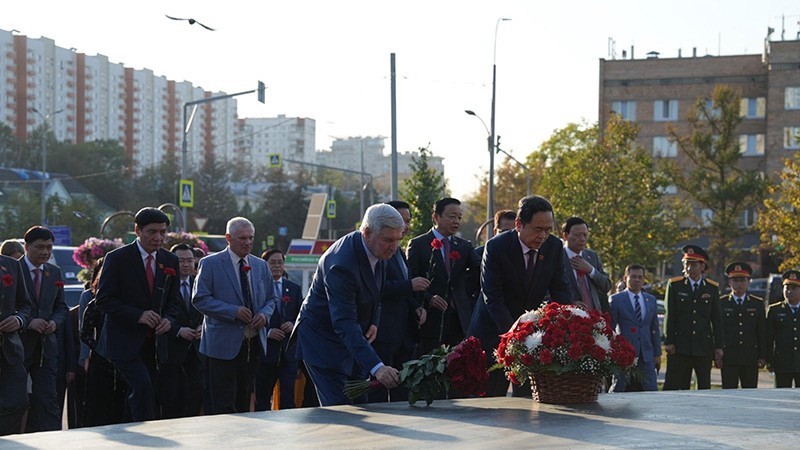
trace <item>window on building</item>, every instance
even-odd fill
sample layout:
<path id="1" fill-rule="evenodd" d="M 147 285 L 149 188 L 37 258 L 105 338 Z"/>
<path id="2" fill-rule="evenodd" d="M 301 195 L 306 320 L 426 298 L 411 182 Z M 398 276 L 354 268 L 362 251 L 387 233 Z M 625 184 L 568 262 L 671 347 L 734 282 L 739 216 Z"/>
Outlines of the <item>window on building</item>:
<path id="1" fill-rule="evenodd" d="M 632 121 L 636 120 L 636 101 L 616 101 L 612 103 L 612 111 L 616 113 L 621 115 L 624 120 Z"/>
<path id="2" fill-rule="evenodd" d="M 714 216 L 713 210 L 706 208 L 695 208 L 694 213 L 696 218 L 701 226 L 709 226 Z"/>
<path id="3" fill-rule="evenodd" d="M 786 149 L 793 150 L 800 149 L 800 127 L 784 127 L 784 148 Z"/>
<path id="4" fill-rule="evenodd" d="M 661 194 L 669 195 L 673 195 L 677 194 L 677 186 L 675 185 L 669 185 L 667 186 L 659 187 L 658 190 Z"/>
<path id="5" fill-rule="evenodd" d="M 654 103 L 654 121 L 675 121 L 678 117 L 678 100 L 656 100 Z"/>
<path id="6" fill-rule="evenodd" d="M 764 156 L 764 142 L 765 134 L 756 134 L 754 135 L 739 135 L 740 147 L 740 153 L 744 156 Z"/>
<path id="7" fill-rule="evenodd" d="M 669 138 L 662 136 L 658 136 L 653 138 L 653 157 L 664 157 L 673 158 L 677 156 L 677 142 L 670 142 Z"/>
<path id="8" fill-rule="evenodd" d="M 800 87 L 785 87 L 785 109 L 790 110 L 796 110 L 800 109 Z"/>
<path id="9" fill-rule="evenodd" d="M 756 98 L 742 98 L 740 101 L 740 117 L 751 119 L 758 118 L 765 118 L 766 101 L 765 97 L 758 97 Z"/>
<path id="10" fill-rule="evenodd" d="M 706 109 L 708 116 L 706 117 L 711 118 L 717 118 L 721 117 L 721 112 L 720 108 L 714 106 L 714 103 L 712 99 L 706 99 L 705 104 Z"/>
<path id="11" fill-rule="evenodd" d="M 751 207 L 744 210 L 737 220 L 737 225 L 741 228 L 749 228 L 755 226 L 758 218 L 758 212 L 755 207 Z"/>

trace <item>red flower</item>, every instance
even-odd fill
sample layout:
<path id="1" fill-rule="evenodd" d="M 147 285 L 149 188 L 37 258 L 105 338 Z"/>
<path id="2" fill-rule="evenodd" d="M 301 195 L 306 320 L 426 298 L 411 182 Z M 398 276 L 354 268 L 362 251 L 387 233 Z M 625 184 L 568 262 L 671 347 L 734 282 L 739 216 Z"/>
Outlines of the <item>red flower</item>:
<path id="1" fill-rule="evenodd" d="M 508 371 L 507 376 L 511 383 L 512 383 L 515 385 L 520 385 L 520 382 L 517 380 L 516 375 L 514 372 L 509 372 Z"/>
<path id="2" fill-rule="evenodd" d="M 533 364 L 534 360 L 533 356 L 529 353 L 524 353 L 521 357 L 521 363 L 527 366 L 531 366 Z"/>
<path id="3" fill-rule="evenodd" d="M 64 286 L 64 282 L 62 281 L 55 281 L 54 284 L 56 288 L 63 288 Z"/>
<path id="4" fill-rule="evenodd" d="M 249 272 L 251 270 L 251 266 L 245 265 L 243 266 L 241 266 L 241 271 L 247 273 L 245 272 Z"/>
<path id="5" fill-rule="evenodd" d="M 11 286 L 14 282 L 14 277 L 9 274 L 5 274 L 3 275 L 2 276 L 2 285 L 3 287 L 7 287 Z"/>
<path id="6" fill-rule="evenodd" d="M 443 244 L 441 240 L 434 238 L 431 242 L 431 247 L 435 250 L 440 250 L 443 246 Z"/>
<path id="7" fill-rule="evenodd" d="M 164 274 L 168 277 L 172 276 L 176 276 L 176 270 L 170 267 L 168 267 L 164 269 Z"/>
<path id="8" fill-rule="evenodd" d="M 550 349 L 542 349 L 539 355 L 539 359 L 542 364 L 548 364 L 552 363 L 553 359 L 553 357 L 552 353 Z"/>
<path id="9" fill-rule="evenodd" d="M 630 332 L 634 334 L 637 333 L 637 329 L 634 325 L 634 327 L 631 327 Z"/>
<path id="10" fill-rule="evenodd" d="M 282 298 L 283 303 L 289 303 L 291 301 L 291 297 L 288 295 L 284 295 Z"/>
<path id="11" fill-rule="evenodd" d="M 451 262 L 454 262 L 460 259 L 461 257 L 460 253 L 456 250 L 454 250 L 449 253 L 449 258 Z"/>

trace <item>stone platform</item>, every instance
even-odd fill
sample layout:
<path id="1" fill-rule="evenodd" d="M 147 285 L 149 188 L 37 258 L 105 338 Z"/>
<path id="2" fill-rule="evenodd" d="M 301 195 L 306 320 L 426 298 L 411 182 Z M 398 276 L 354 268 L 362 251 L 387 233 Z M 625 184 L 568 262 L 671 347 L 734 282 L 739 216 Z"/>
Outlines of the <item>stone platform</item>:
<path id="1" fill-rule="evenodd" d="M 437 401 L 430 407 L 410 407 L 405 403 L 303 409 L 170 420 L 1 437 L 0 448 L 26 449 L 119 448 L 292 448 L 337 449 L 378 448 L 599 448 L 680 448 L 684 449 L 717 448 L 800 448 L 800 432 L 796 422 L 800 411 L 800 389 L 757 389 L 601 394 L 597 405 L 547 405 L 520 398 L 492 398 Z"/>

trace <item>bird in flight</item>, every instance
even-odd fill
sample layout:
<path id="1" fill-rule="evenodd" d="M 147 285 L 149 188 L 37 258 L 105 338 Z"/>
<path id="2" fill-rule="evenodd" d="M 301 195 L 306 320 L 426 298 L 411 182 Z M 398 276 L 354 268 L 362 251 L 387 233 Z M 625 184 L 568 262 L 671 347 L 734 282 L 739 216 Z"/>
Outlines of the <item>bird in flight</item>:
<path id="1" fill-rule="evenodd" d="M 183 21 L 188 21 L 190 25 L 197 24 L 206 29 L 211 31 L 215 31 L 215 29 L 211 28 L 196 20 L 192 18 L 179 18 L 170 16 L 165 14 L 166 17 L 172 20 Z"/>

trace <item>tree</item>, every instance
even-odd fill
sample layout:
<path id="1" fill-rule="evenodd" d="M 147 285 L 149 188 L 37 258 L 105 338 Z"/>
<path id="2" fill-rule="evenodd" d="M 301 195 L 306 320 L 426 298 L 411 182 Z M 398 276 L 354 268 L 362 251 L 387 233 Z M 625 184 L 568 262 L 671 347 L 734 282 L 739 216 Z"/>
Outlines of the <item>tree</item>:
<path id="1" fill-rule="evenodd" d="M 673 161 L 665 161 L 665 166 L 672 178 L 674 184 L 700 208 L 711 212 L 700 225 L 700 231 L 710 238 L 709 252 L 712 260 L 712 272 L 718 276 L 722 274 L 737 240 L 742 236 L 744 229 L 740 227 L 740 219 L 745 210 L 753 208 L 764 200 L 768 183 L 757 170 L 744 170 L 740 163 L 741 156 L 738 129 L 742 119 L 740 115 L 740 95 L 730 87 L 717 85 L 710 97 L 699 97 L 687 117 L 689 132 L 683 135 L 673 126 L 668 127 L 668 136 L 680 147 L 683 158 Z"/>
<path id="2" fill-rule="evenodd" d="M 218 161 L 213 152 L 207 152 L 200 168 L 193 175 L 195 195 L 193 213 L 209 218 L 205 230 L 213 234 L 225 234 L 226 223 L 232 218 L 239 215 L 239 207 L 230 186 L 232 169 L 230 164 L 225 161 Z"/>
<path id="3" fill-rule="evenodd" d="M 100 140 L 79 144 L 73 144 L 59 143 L 52 148 L 48 147 L 48 166 L 55 172 L 66 173 L 79 182 L 99 199 L 114 209 L 122 208 L 129 193 L 128 172 L 130 164 L 124 148 L 115 140 Z"/>
<path id="4" fill-rule="evenodd" d="M 419 152 L 419 157 L 413 156 L 411 165 L 412 175 L 404 181 L 400 191 L 401 199 L 409 203 L 411 210 L 412 218 L 408 236 L 413 237 L 427 232 L 432 226 L 432 210 L 434 203 L 445 195 L 446 188 L 443 174 L 438 172 L 427 164 L 432 152 L 426 147 L 420 147 Z"/>
<path id="5" fill-rule="evenodd" d="M 13 129 L 4 123 L 0 123 L 0 165 L 7 167 L 17 167 L 18 156 L 20 152 L 21 147 L 14 136 Z"/>
<path id="6" fill-rule="evenodd" d="M 785 161 L 785 167 L 780 176 L 780 183 L 769 186 L 770 197 L 764 201 L 764 208 L 759 215 L 757 225 L 761 235 L 761 241 L 765 245 L 784 258 L 778 270 L 783 271 L 800 266 L 800 224 L 797 213 L 800 208 L 800 157 L 796 156 Z"/>
<path id="7" fill-rule="evenodd" d="M 265 177 L 270 185 L 260 205 L 256 210 L 253 220 L 256 227 L 257 241 L 264 241 L 268 235 L 277 236 L 276 247 L 286 250 L 291 239 L 301 237 L 308 208 L 308 201 L 303 190 L 309 185 L 309 177 L 302 171 L 298 172 L 292 180 L 281 168 L 270 170 Z M 287 228 L 287 235 L 285 239 L 279 237 L 279 230 L 282 226 Z"/>
<path id="8" fill-rule="evenodd" d="M 548 158 L 549 165 L 541 180 L 541 193 L 552 202 L 556 218 L 556 227 L 570 216 L 580 216 L 589 223 L 591 247 L 601 255 L 608 273 L 613 276 L 621 275 L 627 264 L 636 263 L 653 268 L 681 237 L 679 219 L 682 209 L 678 207 L 665 208 L 664 188 L 670 183 L 665 173 L 658 170 L 656 162 L 648 152 L 635 144 L 638 128 L 617 115 L 612 115 L 601 137 L 596 124 L 592 126 L 573 124 L 555 132 L 541 147 L 541 153 Z"/>

